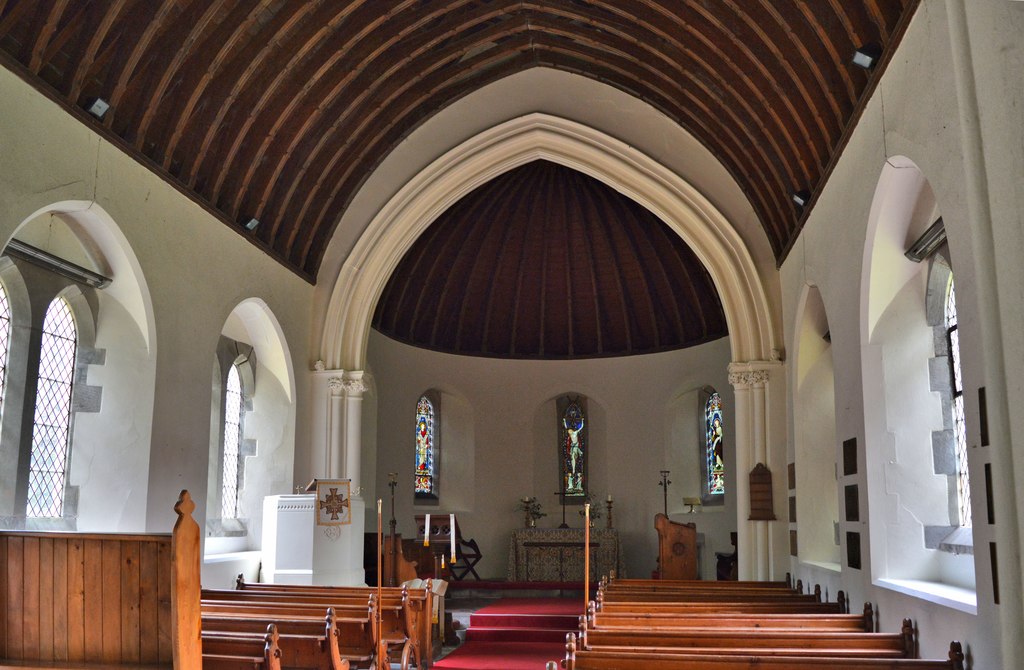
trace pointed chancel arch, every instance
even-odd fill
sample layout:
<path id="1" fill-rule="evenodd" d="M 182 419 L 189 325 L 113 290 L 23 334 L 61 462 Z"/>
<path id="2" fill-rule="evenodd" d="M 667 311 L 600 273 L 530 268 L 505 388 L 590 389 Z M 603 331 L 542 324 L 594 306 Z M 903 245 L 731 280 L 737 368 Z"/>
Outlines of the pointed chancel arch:
<path id="1" fill-rule="evenodd" d="M 756 462 L 774 463 L 779 468 L 785 460 L 767 452 L 769 414 L 766 387 L 779 359 L 771 308 L 750 252 L 730 221 L 695 187 L 646 154 L 598 130 L 563 118 L 535 112 L 501 123 L 452 148 L 408 181 L 374 216 L 342 266 L 330 296 L 321 344 L 321 359 L 326 369 L 361 375 L 366 366 L 367 343 L 374 309 L 387 281 L 407 250 L 435 219 L 470 191 L 509 170 L 541 158 L 582 172 L 623 193 L 656 215 L 685 240 L 708 270 L 719 293 L 728 326 L 734 363 L 730 367 L 730 381 L 737 387 L 736 416 L 737 473 L 749 471 Z M 770 579 L 772 547 L 782 546 L 781 530 L 770 542 L 767 522 L 748 522 L 749 492 L 744 485 L 738 486 L 740 578 Z M 339 438 L 328 445 L 328 452 L 359 450 L 354 444 L 344 448 Z"/>

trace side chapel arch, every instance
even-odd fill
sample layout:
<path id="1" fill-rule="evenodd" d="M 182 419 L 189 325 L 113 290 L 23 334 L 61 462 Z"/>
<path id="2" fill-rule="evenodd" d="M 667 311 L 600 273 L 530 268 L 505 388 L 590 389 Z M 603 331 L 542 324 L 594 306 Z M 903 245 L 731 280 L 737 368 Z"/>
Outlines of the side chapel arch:
<path id="1" fill-rule="evenodd" d="M 767 462 L 767 406 L 765 387 L 779 357 L 769 301 L 752 258 L 736 230 L 711 202 L 682 178 L 642 152 L 602 132 L 570 120 L 536 112 L 496 125 L 448 151 L 411 179 L 382 207 L 366 228 L 343 265 L 330 296 L 320 347 L 320 358 L 326 368 L 359 375 L 366 367 L 366 351 L 373 311 L 387 281 L 404 254 L 435 219 L 466 194 L 500 174 L 534 160 L 545 159 L 579 171 L 601 181 L 649 209 L 685 240 L 708 270 L 720 295 L 729 330 L 733 361 L 730 380 L 737 388 L 737 472 L 746 472 L 758 461 Z M 769 543 L 766 523 L 746 521 L 749 497 L 744 484 L 738 491 L 741 578 L 769 578 Z M 327 449 L 338 450 L 340 445 L 332 444 Z"/>

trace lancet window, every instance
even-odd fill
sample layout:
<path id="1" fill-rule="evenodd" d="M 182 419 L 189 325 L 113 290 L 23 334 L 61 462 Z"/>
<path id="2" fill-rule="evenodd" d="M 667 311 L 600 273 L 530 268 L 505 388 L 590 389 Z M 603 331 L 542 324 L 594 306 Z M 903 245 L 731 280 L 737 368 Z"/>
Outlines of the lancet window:
<path id="1" fill-rule="evenodd" d="M 725 470 L 723 444 L 723 433 L 724 427 L 721 395 L 716 392 L 712 392 L 706 402 L 704 410 L 705 436 L 704 454 L 706 467 L 706 494 L 710 496 L 722 496 L 725 492 L 725 482 L 724 478 Z"/>
<path id="2" fill-rule="evenodd" d="M 418 399 L 416 410 L 415 444 L 414 497 L 419 498 L 437 498 L 437 416 L 434 402 L 425 394 Z"/>

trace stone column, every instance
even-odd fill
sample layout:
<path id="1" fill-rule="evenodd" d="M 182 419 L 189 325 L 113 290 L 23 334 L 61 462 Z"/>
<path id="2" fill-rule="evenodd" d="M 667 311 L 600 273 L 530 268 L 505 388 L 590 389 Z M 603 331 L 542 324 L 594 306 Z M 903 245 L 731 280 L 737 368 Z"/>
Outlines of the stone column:
<path id="1" fill-rule="evenodd" d="M 345 413 L 344 380 L 342 376 L 333 376 L 328 379 L 328 403 L 326 435 L 327 439 L 326 452 L 326 470 L 324 474 L 325 478 L 335 479 L 342 478 L 345 468 L 346 457 L 345 450 Z"/>
<path id="2" fill-rule="evenodd" d="M 767 580 L 772 578 L 771 562 L 772 548 L 769 521 L 749 521 L 750 505 L 749 473 L 758 462 L 771 467 L 768 449 L 769 419 L 770 414 L 767 399 L 767 390 L 770 377 L 769 369 L 781 367 L 778 361 L 755 361 L 742 363 L 734 362 L 729 365 L 729 382 L 734 388 L 735 403 L 734 426 L 736 453 L 735 474 L 735 490 L 737 510 L 738 571 L 740 580 Z M 773 487 L 777 488 L 781 483 L 773 479 Z"/>
<path id="3" fill-rule="evenodd" d="M 363 379 L 364 371 L 349 371 L 344 373 L 344 378 L 341 385 L 344 391 L 342 449 L 344 456 L 344 477 L 351 480 L 351 488 L 353 497 L 361 497 L 361 480 L 360 475 L 362 446 L 361 441 L 362 410 L 363 394 L 368 388 Z"/>

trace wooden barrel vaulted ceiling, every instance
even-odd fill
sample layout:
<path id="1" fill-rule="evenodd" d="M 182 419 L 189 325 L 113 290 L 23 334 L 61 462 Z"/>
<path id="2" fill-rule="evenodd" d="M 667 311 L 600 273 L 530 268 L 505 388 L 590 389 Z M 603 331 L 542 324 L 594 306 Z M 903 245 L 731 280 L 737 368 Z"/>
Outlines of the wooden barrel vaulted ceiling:
<path id="1" fill-rule="evenodd" d="M 568 168 L 544 161 L 536 161 L 507 172 L 463 197 L 428 228 L 395 269 L 378 303 L 373 326 L 396 340 L 451 353 L 505 357 L 559 359 L 651 353 L 695 345 L 727 335 L 724 312 L 710 275 L 684 241 L 648 210 L 597 180 Z"/>
<path id="2" fill-rule="evenodd" d="M 423 122 L 459 98 L 501 78 L 533 67 L 550 67 L 602 81 L 647 102 L 682 125 L 720 159 L 749 198 L 778 260 L 784 258 L 806 214 L 790 200 L 795 191 L 819 191 L 881 68 L 867 71 L 850 62 L 855 49 L 871 43 L 882 48 L 883 60 L 894 49 L 918 0 L 153 0 L 0 0 L 0 61 L 299 274 L 313 281 L 331 234 L 360 185 L 397 144 Z M 86 113 L 98 98 L 110 106 L 101 119 Z M 253 218 L 260 222 L 250 233 L 243 225 Z"/>

